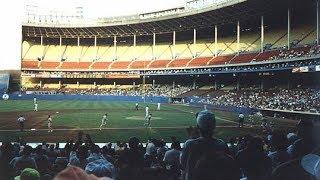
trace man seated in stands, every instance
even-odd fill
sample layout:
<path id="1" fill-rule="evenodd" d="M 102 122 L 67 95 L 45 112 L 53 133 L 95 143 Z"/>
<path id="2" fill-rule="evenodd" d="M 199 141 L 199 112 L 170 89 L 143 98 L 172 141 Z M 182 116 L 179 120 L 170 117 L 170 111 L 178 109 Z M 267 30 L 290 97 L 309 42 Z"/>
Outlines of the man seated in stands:
<path id="1" fill-rule="evenodd" d="M 185 142 L 181 157 L 181 164 L 184 174 L 182 179 L 187 180 L 193 179 L 193 174 L 192 172 L 196 165 L 197 160 L 204 154 L 207 152 L 214 153 L 225 153 L 228 149 L 227 145 L 223 140 L 217 139 L 213 137 L 213 132 L 216 126 L 215 114 L 205 110 L 197 113 L 196 118 L 197 126 L 200 131 L 200 137 L 196 139 L 190 139 Z"/>

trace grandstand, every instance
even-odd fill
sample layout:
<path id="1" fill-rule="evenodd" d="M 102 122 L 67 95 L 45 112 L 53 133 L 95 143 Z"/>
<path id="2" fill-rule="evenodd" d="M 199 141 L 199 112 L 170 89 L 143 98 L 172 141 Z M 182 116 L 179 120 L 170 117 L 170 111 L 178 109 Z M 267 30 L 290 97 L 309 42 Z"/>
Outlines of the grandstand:
<path id="1" fill-rule="evenodd" d="M 172 180 L 236 180 L 240 179 L 265 180 L 293 180 L 316 179 L 320 169 L 309 162 L 319 160 L 320 74 L 320 17 L 319 0 L 200 0 L 187 0 L 184 5 L 154 12 L 144 12 L 128 16 L 112 17 L 101 17 L 89 20 L 79 15 L 65 16 L 61 19 L 49 11 L 38 15 L 36 11 L 28 12 L 27 19 L 22 25 L 21 60 L 21 73 L 0 73 L 0 93 L 9 91 L 10 99 L 0 101 L 0 179 L 12 179 L 20 174 L 16 179 L 23 179 L 24 170 L 35 176 L 39 173 L 39 179 L 63 179 L 81 175 L 83 179 L 95 179 L 94 175 L 119 180 L 139 179 Z M 76 7 L 77 14 L 83 12 L 82 7 Z M 108 3 L 96 5 L 107 7 Z M 18 85 L 20 81 L 20 88 L 10 88 Z"/>

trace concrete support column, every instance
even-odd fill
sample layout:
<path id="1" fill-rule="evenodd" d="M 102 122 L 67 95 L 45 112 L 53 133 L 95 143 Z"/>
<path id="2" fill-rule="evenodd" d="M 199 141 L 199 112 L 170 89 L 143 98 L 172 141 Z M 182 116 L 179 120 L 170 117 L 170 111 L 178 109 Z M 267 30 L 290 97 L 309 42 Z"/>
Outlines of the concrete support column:
<path id="1" fill-rule="evenodd" d="M 287 43 L 288 51 L 290 48 L 290 29 L 291 25 L 290 18 L 290 8 L 288 8 L 287 17 Z"/>
<path id="2" fill-rule="evenodd" d="M 59 45 L 61 48 L 62 44 L 62 37 L 60 35 L 59 40 Z"/>
<path id="3" fill-rule="evenodd" d="M 80 37 L 77 37 L 77 45 L 79 48 L 80 44 Z"/>
<path id="4" fill-rule="evenodd" d="M 41 36 L 40 39 L 40 44 L 42 47 L 43 43 L 43 36 Z"/>
<path id="5" fill-rule="evenodd" d="M 265 51 L 264 50 L 264 18 L 265 17 L 261 16 L 261 52 Z"/>
<path id="6" fill-rule="evenodd" d="M 172 45 L 173 45 L 172 49 L 173 53 L 172 51 L 173 57 L 174 59 L 176 56 L 175 43 L 176 45 L 176 33 L 177 32 L 173 31 L 173 40 Z"/>
<path id="7" fill-rule="evenodd" d="M 155 50 L 156 40 L 156 35 L 157 34 L 153 33 L 153 43 L 152 47 L 153 59 L 155 59 L 156 54 Z"/>
<path id="8" fill-rule="evenodd" d="M 114 41 L 113 39 L 114 47 L 114 60 L 118 59 L 117 58 L 117 36 L 114 36 Z"/>
<path id="9" fill-rule="evenodd" d="M 136 47 L 136 35 L 134 33 L 133 38 L 133 47 Z"/>
<path id="10" fill-rule="evenodd" d="M 196 45 L 196 29 L 194 29 L 193 32 L 193 44 Z"/>
<path id="11" fill-rule="evenodd" d="M 239 54 L 240 51 L 240 23 L 238 20 L 237 25 L 237 50 Z"/>
<path id="12" fill-rule="evenodd" d="M 216 24 L 214 29 L 215 33 L 215 47 L 214 54 L 215 52 L 215 57 L 217 57 L 218 53 L 218 31 L 217 26 Z"/>
<path id="13" fill-rule="evenodd" d="M 97 37 L 95 35 L 94 40 L 94 47 L 98 46 L 97 45 Z"/>
<path id="14" fill-rule="evenodd" d="M 316 40 L 318 46 L 320 43 L 319 42 L 320 38 L 319 25 L 319 0 L 316 0 L 316 22 L 317 20 L 316 25 L 316 34 L 317 38 L 316 36 L 317 39 Z"/>

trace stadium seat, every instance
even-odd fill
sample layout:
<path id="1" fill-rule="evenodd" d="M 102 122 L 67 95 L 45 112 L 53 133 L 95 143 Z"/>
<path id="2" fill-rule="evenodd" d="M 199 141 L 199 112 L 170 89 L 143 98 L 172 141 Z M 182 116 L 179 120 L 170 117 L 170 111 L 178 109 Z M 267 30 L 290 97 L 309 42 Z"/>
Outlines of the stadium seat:
<path id="1" fill-rule="evenodd" d="M 140 61 L 134 61 L 130 64 L 129 68 L 132 69 L 143 69 L 147 68 L 151 61 L 146 61 L 148 60 L 144 61 L 138 60 Z"/>
<path id="2" fill-rule="evenodd" d="M 40 68 L 43 69 L 54 69 L 58 67 L 60 63 L 61 62 L 55 62 L 41 61 L 40 64 Z"/>
<path id="3" fill-rule="evenodd" d="M 251 62 L 253 58 L 254 58 L 259 54 L 257 53 L 247 53 L 245 54 L 240 54 L 234 57 L 234 58 L 229 62 L 233 64 L 240 63 L 247 63 Z"/>
<path id="4" fill-rule="evenodd" d="M 91 64 L 91 62 L 63 62 L 60 68 L 63 69 L 89 69 L 89 67 Z"/>
<path id="5" fill-rule="evenodd" d="M 22 68 L 31 69 L 37 69 L 38 67 L 38 65 L 39 61 L 25 60 L 23 60 L 21 64 Z"/>
<path id="6" fill-rule="evenodd" d="M 233 55 L 227 55 L 223 56 L 218 56 L 214 58 L 209 61 L 208 61 L 207 65 L 219 65 L 226 64 L 235 56 Z"/>
<path id="7" fill-rule="evenodd" d="M 111 63 L 110 61 L 106 62 L 94 62 L 91 66 L 92 69 L 108 69 L 108 68 Z"/>
<path id="8" fill-rule="evenodd" d="M 131 63 L 128 61 L 113 61 L 115 62 L 111 63 L 109 69 L 127 69 L 129 64 Z"/>
<path id="9" fill-rule="evenodd" d="M 207 64 L 213 57 L 199 57 L 194 59 L 193 59 L 188 63 L 188 67 L 193 67 L 202 66 L 206 66 Z"/>
<path id="10" fill-rule="evenodd" d="M 168 64 L 167 63 L 167 67 L 185 67 L 190 60 L 191 59 L 177 59 L 173 60 Z"/>
<path id="11" fill-rule="evenodd" d="M 153 61 L 150 63 L 148 68 L 165 68 L 170 61 L 171 60 L 156 60 L 154 61 Z"/>

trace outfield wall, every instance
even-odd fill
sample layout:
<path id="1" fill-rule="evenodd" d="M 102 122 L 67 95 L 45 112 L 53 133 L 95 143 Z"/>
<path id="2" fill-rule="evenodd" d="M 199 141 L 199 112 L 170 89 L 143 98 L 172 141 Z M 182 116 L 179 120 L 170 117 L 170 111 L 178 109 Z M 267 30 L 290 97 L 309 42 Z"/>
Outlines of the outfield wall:
<path id="1" fill-rule="evenodd" d="M 140 102 L 159 103 L 157 102 L 164 103 L 168 103 L 168 99 L 167 97 L 153 96 L 144 96 L 146 97 L 140 96 L 121 96 L 101 95 L 75 95 L 67 94 L 69 95 L 58 94 L 54 94 L 50 95 L 46 94 L 41 95 L 27 94 L 20 94 L 22 95 L 16 94 L 11 94 L 10 96 L 10 100 L 31 100 L 35 97 L 39 100 L 77 100 L 98 101 L 119 101 L 136 102 Z"/>

